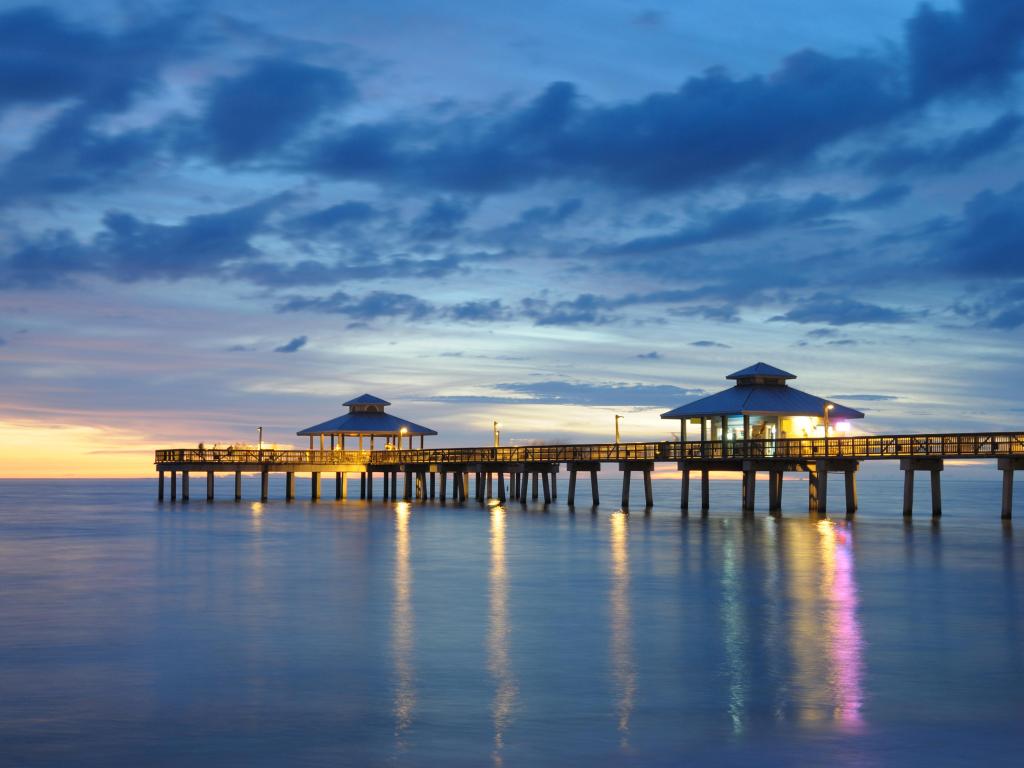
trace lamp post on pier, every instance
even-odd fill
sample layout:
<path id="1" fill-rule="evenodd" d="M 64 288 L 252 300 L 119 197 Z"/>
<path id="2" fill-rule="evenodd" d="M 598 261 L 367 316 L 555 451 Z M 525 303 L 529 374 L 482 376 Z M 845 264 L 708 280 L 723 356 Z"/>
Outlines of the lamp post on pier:
<path id="1" fill-rule="evenodd" d="M 497 448 L 499 447 L 500 439 L 500 429 L 502 425 L 498 421 L 494 420 L 492 425 L 493 427 L 493 437 L 494 447 Z"/>
<path id="2" fill-rule="evenodd" d="M 620 421 L 624 417 L 616 414 L 614 418 L 615 420 L 615 444 L 620 444 Z"/>
<path id="3" fill-rule="evenodd" d="M 826 403 L 823 407 L 823 418 L 824 440 L 824 452 L 827 457 L 829 448 L 828 443 L 829 419 L 829 412 L 835 408 L 834 404 L 830 403 Z"/>

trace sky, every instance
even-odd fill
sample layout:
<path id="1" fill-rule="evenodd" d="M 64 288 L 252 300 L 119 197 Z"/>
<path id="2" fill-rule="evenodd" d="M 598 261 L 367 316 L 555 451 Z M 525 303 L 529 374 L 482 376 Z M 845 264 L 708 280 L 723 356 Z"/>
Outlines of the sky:
<path id="1" fill-rule="evenodd" d="M 798 374 L 795 386 L 865 411 L 859 431 L 875 433 L 1022 429 L 1024 306 L 1024 4 L 1018 0 L 675 2 L 340 2 L 336 0 L 165 2 L 76 0 L 27 5 L 0 1 L 0 476 L 133 476 L 151 473 L 153 448 L 255 440 L 258 425 L 275 445 L 301 444 L 294 432 L 340 414 L 343 401 L 366 391 L 393 402 L 391 412 L 437 429 L 436 445 L 487 445 L 497 419 L 505 442 L 610 440 L 618 412 L 624 440 L 669 439 L 678 426 L 658 414 L 728 385 L 724 375 L 761 360 Z"/>

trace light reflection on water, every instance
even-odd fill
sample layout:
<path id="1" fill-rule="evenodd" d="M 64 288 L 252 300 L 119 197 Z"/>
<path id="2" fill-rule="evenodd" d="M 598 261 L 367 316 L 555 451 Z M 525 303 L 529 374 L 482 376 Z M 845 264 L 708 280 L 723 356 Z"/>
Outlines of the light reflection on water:
<path id="1" fill-rule="evenodd" d="M 1021 537 L 971 506 L 973 487 L 946 483 L 946 514 L 940 526 L 888 513 L 888 499 L 864 483 L 858 521 L 718 514 L 704 520 L 657 507 L 650 516 L 612 511 L 571 515 L 564 507 L 280 502 L 155 505 L 149 484 L 0 484 L 0 764 L 308 765 L 672 765 L 683 761 L 714 765 L 972 764 L 982 743 L 988 765 L 1012 764 L 1024 743 L 1017 721 L 1024 705 Z"/>

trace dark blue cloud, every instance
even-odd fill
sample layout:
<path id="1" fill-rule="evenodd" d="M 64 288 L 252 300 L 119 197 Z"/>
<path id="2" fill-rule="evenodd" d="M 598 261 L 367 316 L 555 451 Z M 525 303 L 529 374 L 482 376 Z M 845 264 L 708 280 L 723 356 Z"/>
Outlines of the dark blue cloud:
<path id="1" fill-rule="evenodd" d="M 584 107 L 573 84 L 555 83 L 522 109 L 488 118 L 458 117 L 443 123 L 387 123 L 356 125 L 320 142 L 308 163 L 309 169 L 343 178 L 359 178 L 478 193 L 506 190 L 547 178 L 574 177 L 651 192 L 685 189 L 717 180 L 723 175 L 751 169 L 778 170 L 811 157 L 819 148 L 858 129 L 883 124 L 906 107 L 896 76 L 887 63 L 867 57 L 835 58 L 810 50 L 791 55 L 771 76 L 736 79 L 717 69 L 689 80 L 676 92 L 653 94 L 635 102 L 611 107 Z"/>
<path id="2" fill-rule="evenodd" d="M 957 10 L 940 11 L 925 3 L 907 24 L 906 41 L 912 87 L 916 97 L 922 100 L 964 89 L 996 90 L 1006 86 L 1023 64 L 1022 49 L 1024 42 L 1024 5 L 1018 0 L 961 0 Z"/>
<path id="3" fill-rule="evenodd" d="M 138 92 L 155 86 L 157 73 L 166 62 L 187 52 L 187 44 L 183 35 L 191 18 L 184 14 L 160 18 L 153 22 L 128 28 L 118 33 L 107 34 L 66 21 L 47 8 L 27 7 L 0 14 L 0 110 L 9 105 L 46 103 L 71 98 L 87 104 L 93 112 L 118 112 L 124 110 Z"/>
<path id="4" fill-rule="evenodd" d="M 723 240 L 753 236 L 772 229 L 807 225 L 815 223 L 827 223 L 827 217 L 845 211 L 864 210 L 892 205 L 906 197 L 911 190 L 907 185 L 884 185 L 862 197 L 846 200 L 830 195 L 818 193 L 801 200 L 790 200 L 776 197 L 752 201 L 733 208 L 707 212 L 702 220 L 669 234 L 636 238 L 620 245 L 596 250 L 600 252 L 623 255 L 660 252 Z"/>
<path id="5" fill-rule="evenodd" d="M 951 139 L 915 144 L 901 143 L 883 150 L 872 157 L 866 167 L 874 173 L 886 176 L 914 171 L 943 172 L 954 172 L 974 161 L 1008 147 L 1019 134 L 1024 121 L 1019 114 L 1011 113 L 1002 116 L 983 128 L 966 131 Z"/>
<path id="6" fill-rule="evenodd" d="M 343 315 L 357 321 L 367 321 L 389 318 L 419 320 L 430 316 L 435 310 L 431 304 L 412 295 L 383 291 L 373 291 L 365 295 L 357 296 L 341 291 L 337 291 L 325 297 L 308 297 L 294 296 L 286 299 L 276 306 L 278 312 L 297 312 L 301 311 Z"/>
<path id="7" fill-rule="evenodd" d="M 207 110 L 197 127 L 200 134 L 199 142 L 206 144 L 215 161 L 229 164 L 276 152 L 310 125 L 314 119 L 326 111 L 339 108 L 355 98 L 355 88 L 347 76 L 339 71 L 281 59 L 259 61 L 240 76 L 220 80 L 213 86 Z"/>
<path id="8" fill-rule="evenodd" d="M 690 343 L 690 346 L 705 348 L 730 348 L 729 345 L 711 340 L 699 340 Z"/>
<path id="9" fill-rule="evenodd" d="M 443 240 L 450 239 L 455 236 L 470 214 L 469 208 L 457 201 L 441 199 L 437 199 L 411 223 L 409 233 L 412 238 L 418 240 Z"/>
<path id="10" fill-rule="evenodd" d="M 803 324 L 810 323 L 821 323 L 836 326 L 842 326 L 854 324 L 890 324 L 910 322 L 915 317 L 914 313 L 903 309 L 887 307 L 838 296 L 819 293 L 805 299 L 797 306 L 783 314 L 770 318 L 770 321 L 785 321 Z"/>
<path id="11" fill-rule="evenodd" d="M 373 205 L 362 201 L 347 201 L 290 219 L 282 224 L 282 229 L 300 235 L 309 237 L 334 232 L 363 224 L 378 218 L 381 214 Z"/>
<path id="12" fill-rule="evenodd" d="M 650 352 L 638 354 L 634 356 L 636 359 L 647 360 L 657 360 L 662 359 L 662 355 L 656 351 L 650 351 Z"/>
<path id="13" fill-rule="evenodd" d="M 7 287 L 45 288 L 65 284 L 80 274 L 96 274 L 121 282 L 155 279 L 175 280 L 198 276 L 224 277 L 227 264 L 256 257 L 260 254 L 249 239 L 263 229 L 267 216 L 290 198 L 286 195 L 278 195 L 250 205 L 219 213 L 190 216 L 180 224 L 166 225 L 143 221 L 128 213 L 117 211 L 108 212 L 103 218 L 103 229 L 85 244 L 66 230 L 51 231 L 17 248 L 6 258 L 0 257 L 0 276 Z"/>
<path id="14" fill-rule="evenodd" d="M 960 276 L 980 278 L 1024 278 L 1024 220 L 1024 182 L 1002 193 L 987 190 L 977 195 L 966 204 L 962 220 L 939 241 L 934 258 Z"/>
<path id="15" fill-rule="evenodd" d="M 303 335 L 292 339 L 288 342 L 275 348 L 273 352 L 284 353 L 294 353 L 300 350 L 306 345 L 308 340 L 307 336 Z"/>
<path id="16" fill-rule="evenodd" d="M 271 288 L 283 289 L 300 286 L 324 286 L 349 281 L 390 280 L 405 278 L 438 279 L 454 273 L 461 267 L 462 261 L 458 255 L 452 254 L 436 258 L 414 258 L 399 256 L 386 259 L 370 258 L 362 254 L 355 258 L 327 262 L 311 259 L 289 264 L 266 260 L 248 261 L 238 265 L 232 273 L 233 278 Z"/>

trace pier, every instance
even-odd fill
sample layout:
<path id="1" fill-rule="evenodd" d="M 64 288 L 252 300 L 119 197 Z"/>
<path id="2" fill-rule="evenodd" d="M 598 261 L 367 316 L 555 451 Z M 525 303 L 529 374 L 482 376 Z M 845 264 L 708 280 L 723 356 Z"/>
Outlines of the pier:
<path id="1" fill-rule="evenodd" d="M 880 435 L 831 438 L 794 438 L 721 442 L 679 441 L 551 445 L 504 447 L 436 448 L 363 451 L 339 450 L 172 449 L 155 451 L 161 501 L 166 498 L 166 478 L 170 477 L 170 498 L 176 500 L 179 475 L 182 501 L 189 498 L 189 474 L 206 473 L 206 498 L 212 498 L 215 474 L 233 474 L 236 500 L 241 498 L 241 474 L 254 473 L 261 475 L 261 501 L 268 498 L 268 475 L 273 472 L 286 474 L 286 498 L 294 498 L 294 473 L 312 474 L 312 499 L 320 499 L 323 475 L 334 475 L 334 498 L 347 499 L 348 481 L 358 479 L 360 498 L 372 498 L 373 476 L 384 477 L 385 498 L 394 497 L 401 477 L 400 497 L 405 500 L 432 499 L 463 501 L 493 499 L 524 502 L 542 497 L 547 503 L 557 499 L 557 478 L 563 467 L 569 472 L 566 503 L 575 507 L 579 473 L 590 476 L 589 502 L 598 505 L 597 471 L 613 464 L 623 475 L 621 506 L 628 507 L 632 475 L 638 472 L 645 486 L 645 505 L 654 505 L 650 473 L 658 466 L 682 471 L 680 508 L 689 511 L 691 476 L 700 473 L 700 511 L 710 509 L 710 472 L 732 472 L 741 476 L 741 504 L 746 513 L 754 510 L 754 481 L 758 472 L 769 474 L 769 510 L 781 511 L 781 489 L 785 473 L 805 473 L 808 486 L 808 511 L 825 514 L 828 476 L 841 473 L 846 490 L 846 514 L 856 513 L 856 472 L 863 461 L 898 461 L 906 476 L 903 514 L 913 513 L 913 481 L 916 470 L 932 473 L 932 515 L 940 515 L 939 477 L 946 459 L 990 459 L 1003 474 L 1002 517 L 1011 516 L 1014 471 L 1024 470 L 1024 432 L 922 434 L 918 435 Z M 508 477 L 508 499 L 502 498 Z"/>
<path id="2" fill-rule="evenodd" d="M 383 499 L 463 501 L 495 499 L 501 502 L 556 501 L 560 469 L 568 471 L 566 503 L 575 508 L 580 474 L 591 482 L 583 494 L 595 508 L 599 503 L 598 472 L 613 465 L 622 475 L 620 506 L 628 511 L 634 475 L 643 484 L 645 508 L 654 506 L 652 475 L 658 466 L 681 471 L 680 510 L 687 515 L 691 504 L 691 478 L 700 477 L 699 508 L 703 515 L 710 509 L 710 473 L 734 473 L 739 476 L 742 513 L 754 514 L 757 475 L 767 474 L 769 513 L 780 514 L 785 475 L 799 473 L 806 476 L 808 512 L 827 515 L 829 476 L 841 476 L 845 493 L 845 513 L 851 517 L 857 510 L 857 473 L 862 461 L 897 461 L 904 474 L 903 516 L 913 515 L 915 472 L 929 472 L 932 517 L 942 516 L 941 477 L 945 460 L 988 459 L 1003 473 L 1001 516 L 1011 518 L 1015 471 L 1024 470 L 1024 432 L 982 432 L 887 435 L 845 435 L 850 419 L 864 418 L 861 412 L 789 387 L 794 375 L 760 362 L 728 376 L 736 386 L 662 414 L 663 419 L 680 421 L 679 440 L 499 447 L 497 425 L 493 447 L 426 448 L 423 437 L 438 434 L 433 430 L 384 412 L 388 402 L 368 394 L 347 402 L 349 413 L 297 433 L 309 437 L 309 450 L 250 448 L 184 448 L 155 451 L 159 501 L 167 499 L 167 477 L 171 501 L 180 499 L 189 500 L 191 474 L 206 473 L 206 499 L 213 499 L 216 474 L 233 473 L 235 500 L 241 500 L 242 473 L 260 474 L 260 500 L 268 500 L 270 473 L 285 474 L 285 499 L 295 498 L 295 473 L 311 474 L 311 500 L 321 499 L 323 475 L 333 475 L 335 500 L 347 499 L 350 480 L 358 479 L 359 499 L 373 499 L 375 476 L 380 476 Z M 687 439 L 687 424 L 699 425 L 699 439 Z M 376 449 L 374 438 L 383 440 L 383 449 Z"/>

